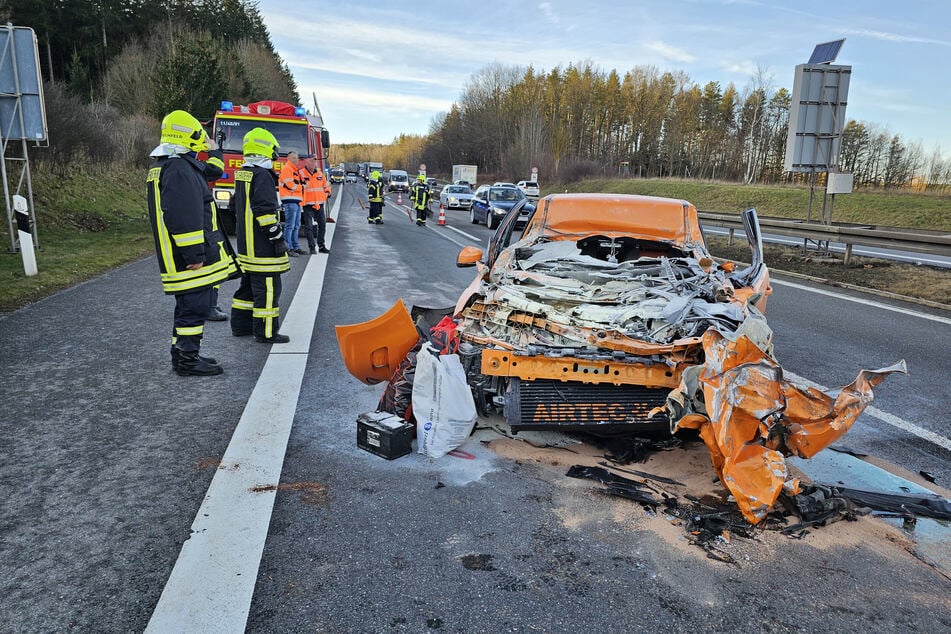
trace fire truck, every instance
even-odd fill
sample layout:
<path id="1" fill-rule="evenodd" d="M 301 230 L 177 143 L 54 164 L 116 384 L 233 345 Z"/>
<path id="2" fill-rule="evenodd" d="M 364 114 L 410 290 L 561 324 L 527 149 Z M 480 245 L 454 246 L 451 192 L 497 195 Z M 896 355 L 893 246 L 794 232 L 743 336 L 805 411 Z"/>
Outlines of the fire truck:
<path id="1" fill-rule="evenodd" d="M 313 154 L 316 158 L 318 169 L 325 170 L 325 151 L 330 148 L 329 135 L 320 116 L 307 114 L 305 108 L 278 101 L 261 101 L 242 106 L 224 100 L 215 115 L 213 127 L 214 137 L 222 151 L 225 168 L 222 178 L 213 184 L 213 193 L 222 227 L 229 234 L 235 234 L 235 216 L 229 205 L 234 189 L 234 172 L 243 162 L 242 144 L 245 134 L 253 128 L 260 127 L 267 129 L 274 135 L 280 145 L 279 156 L 285 158 L 288 152 L 295 151 L 300 155 Z M 274 164 L 274 169 L 279 172 L 284 162 L 279 158 Z"/>

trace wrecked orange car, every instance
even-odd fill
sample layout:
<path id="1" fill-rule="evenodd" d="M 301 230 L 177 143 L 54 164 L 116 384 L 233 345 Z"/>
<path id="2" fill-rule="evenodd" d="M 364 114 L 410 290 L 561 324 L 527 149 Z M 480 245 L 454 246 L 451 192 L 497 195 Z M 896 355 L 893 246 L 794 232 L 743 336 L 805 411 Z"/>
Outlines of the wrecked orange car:
<path id="1" fill-rule="evenodd" d="M 853 402 L 839 404 L 830 396 L 788 385 L 772 356 L 771 334 L 763 316 L 771 290 L 755 209 L 742 212 L 751 251 L 751 264 L 739 270 L 730 263 L 718 264 L 707 250 L 695 207 L 684 200 L 612 194 L 557 194 L 541 199 L 533 211 L 517 206 L 505 216 L 485 252 L 468 246 L 459 255 L 457 266 L 476 266 L 478 274 L 451 311 L 460 355 L 479 414 L 502 413 L 513 431 L 551 429 L 609 434 L 697 428 L 710 451 L 715 468 L 750 522 L 760 521 L 789 479 L 782 456 L 794 454 L 808 457 L 844 432 L 871 397 L 870 387 L 895 368 L 878 371 L 863 382 Z M 356 377 L 368 382 L 372 371 L 371 350 L 408 350 L 420 337 L 407 318 L 396 328 L 393 307 L 387 325 L 371 335 L 362 325 L 338 327 L 338 339 L 348 367 Z M 767 362 L 778 371 L 760 373 L 734 372 L 739 365 Z M 775 436 L 787 423 L 806 434 L 788 434 L 781 443 Z M 364 349 L 356 351 L 354 339 L 359 338 Z"/>

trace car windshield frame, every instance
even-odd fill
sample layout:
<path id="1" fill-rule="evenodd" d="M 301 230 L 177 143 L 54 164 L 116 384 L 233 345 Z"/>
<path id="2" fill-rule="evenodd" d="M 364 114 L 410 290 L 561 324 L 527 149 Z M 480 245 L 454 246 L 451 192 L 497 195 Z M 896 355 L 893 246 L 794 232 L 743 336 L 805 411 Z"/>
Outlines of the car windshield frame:
<path id="1" fill-rule="evenodd" d="M 487 193 L 487 200 L 490 202 L 517 202 L 524 199 L 525 195 L 520 189 L 509 187 L 491 187 Z"/>
<path id="2" fill-rule="evenodd" d="M 230 117 L 226 115 L 217 115 L 215 122 L 215 137 L 217 141 L 219 130 L 224 132 L 224 138 L 221 148 L 223 152 L 242 154 L 243 150 L 243 139 L 246 133 L 257 127 L 264 127 L 273 134 L 280 146 L 278 150 L 280 156 L 285 156 L 292 151 L 302 155 L 310 152 L 308 145 L 308 126 L 306 122 L 286 121 L 267 121 L 265 125 L 259 120 L 242 117 Z"/>
<path id="3" fill-rule="evenodd" d="M 459 185 L 450 185 L 446 187 L 446 194 L 471 194 L 473 193 L 471 189 L 465 186 Z"/>

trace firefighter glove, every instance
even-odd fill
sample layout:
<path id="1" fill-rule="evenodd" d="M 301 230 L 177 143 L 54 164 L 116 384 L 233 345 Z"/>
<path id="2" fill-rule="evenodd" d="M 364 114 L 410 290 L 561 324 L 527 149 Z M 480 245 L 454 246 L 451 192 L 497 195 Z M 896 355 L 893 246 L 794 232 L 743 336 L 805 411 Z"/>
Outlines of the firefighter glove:
<path id="1" fill-rule="evenodd" d="M 268 227 L 267 232 L 267 238 L 270 242 L 274 243 L 278 241 L 282 241 L 284 236 L 282 228 L 280 224 L 273 224 Z"/>

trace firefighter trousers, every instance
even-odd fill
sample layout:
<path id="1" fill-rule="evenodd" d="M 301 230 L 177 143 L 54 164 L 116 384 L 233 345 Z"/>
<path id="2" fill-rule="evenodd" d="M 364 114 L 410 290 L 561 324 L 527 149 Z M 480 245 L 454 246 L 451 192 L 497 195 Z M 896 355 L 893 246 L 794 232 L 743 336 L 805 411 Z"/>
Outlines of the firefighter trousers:
<path id="1" fill-rule="evenodd" d="M 173 319 L 172 345 L 184 352 L 198 352 L 200 348 L 205 320 L 211 308 L 212 294 L 213 289 L 209 286 L 196 289 L 174 295 L 176 302 Z"/>
<path id="2" fill-rule="evenodd" d="M 257 337 L 270 338 L 279 332 L 279 303 L 282 287 L 280 274 L 246 273 L 242 275 L 240 284 L 234 295 L 232 305 L 231 324 L 233 334 L 239 336 L 252 334 Z"/>

